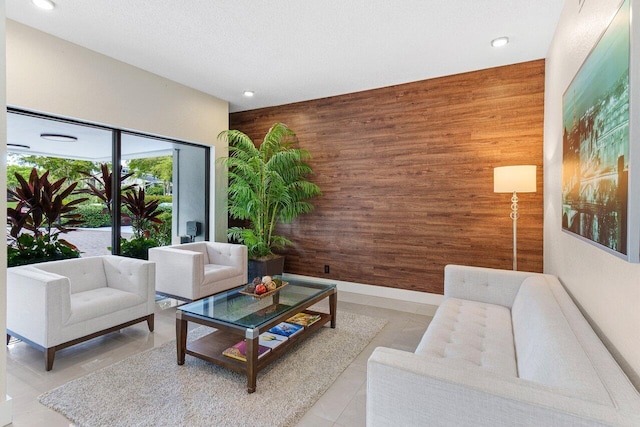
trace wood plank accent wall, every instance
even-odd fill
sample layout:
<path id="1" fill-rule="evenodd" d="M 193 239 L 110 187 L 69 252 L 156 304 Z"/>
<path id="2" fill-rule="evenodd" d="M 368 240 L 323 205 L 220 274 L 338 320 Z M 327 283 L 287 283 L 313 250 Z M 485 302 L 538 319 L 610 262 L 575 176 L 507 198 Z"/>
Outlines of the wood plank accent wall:
<path id="1" fill-rule="evenodd" d="M 518 223 L 518 266 L 520 270 L 543 271 L 543 205 L 542 180 L 544 81 L 544 60 L 529 62 L 328 98 L 230 114 L 230 127 L 245 132 L 258 144 L 272 123 L 284 122 L 298 134 L 300 146 L 312 152 L 313 179 L 325 193 L 315 201 L 315 212 L 279 228 L 280 232 L 296 243 L 286 251 L 285 272 L 369 284 L 437 293 L 443 293 L 443 268 L 450 263 L 511 269 L 512 259 L 512 223 L 509 217 L 511 195 L 493 193 L 493 167 L 520 164 L 537 164 L 538 192 L 519 195 L 521 219 Z M 330 274 L 324 274 L 324 265 L 330 265 Z"/>

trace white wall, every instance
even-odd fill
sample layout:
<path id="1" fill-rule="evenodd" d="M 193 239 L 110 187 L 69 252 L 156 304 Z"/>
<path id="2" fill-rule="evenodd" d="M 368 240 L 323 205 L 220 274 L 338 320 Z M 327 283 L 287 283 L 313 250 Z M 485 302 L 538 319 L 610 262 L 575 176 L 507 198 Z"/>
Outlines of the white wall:
<path id="1" fill-rule="evenodd" d="M 218 133 L 228 128 L 228 102 L 224 101 L 103 55 L 7 19 L 7 102 L 10 106 L 112 126 L 117 128 L 130 130 L 213 146 L 215 157 L 228 156 L 227 146 L 217 140 Z M 227 218 L 226 211 L 226 172 L 218 165 L 212 175 L 216 183 L 212 188 L 211 200 L 212 204 L 210 237 L 226 241 Z"/>
<path id="2" fill-rule="evenodd" d="M 558 275 L 610 350 L 614 355 L 636 387 L 640 389 L 640 339 L 638 335 L 640 328 L 640 265 L 627 262 L 561 231 L 562 200 L 561 194 L 562 142 L 562 95 L 594 45 L 617 11 L 621 0 L 586 0 L 580 11 L 580 1 L 567 0 L 546 61 L 544 164 L 544 260 L 545 272 Z M 631 30 L 637 39 L 636 29 L 640 29 L 640 1 L 633 0 L 632 4 L 635 27 Z M 640 150 L 640 138 L 631 138 L 631 150 Z M 632 46 L 632 63 L 640 55 L 639 46 Z M 639 101 L 638 90 L 633 86 L 631 96 Z M 640 117 L 632 112 L 632 127 Z M 633 78 L 640 77 L 637 69 L 631 69 Z M 640 167 L 637 163 L 630 167 Z"/>
<path id="3" fill-rule="evenodd" d="M 12 417 L 12 408 L 11 401 L 6 394 L 7 390 L 6 375 L 6 345 L 2 344 L 0 350 L 0 427 L 11 423 Z M 6 81 L 5 44 L 5 0 L 0 0 L 0 105 L 6 105 L 6 93 L 5 89 Z M 2 244 L 0 248 L 0 287 L 0 331 L 6 331 L 6 276 L 4 273 L 6 270 L 6 245 Z M 6 112 L 2 108 L 0 111 L 0 188 L 6 188 Z M 6 224 L 6 197 L 0 197 L 0 223 Z M 4 232 L 6 235 L 6 227 Z"/>

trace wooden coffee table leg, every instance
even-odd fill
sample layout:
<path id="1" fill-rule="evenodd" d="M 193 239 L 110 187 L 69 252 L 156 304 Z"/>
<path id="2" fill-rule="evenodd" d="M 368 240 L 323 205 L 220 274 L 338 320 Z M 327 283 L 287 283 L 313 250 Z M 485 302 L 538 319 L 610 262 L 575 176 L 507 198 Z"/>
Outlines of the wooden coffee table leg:
<path id="1" fill-rule="evenodd" d="M 185 355 L 187 335 L 187 321 L 182 319 L 181 316 L 182 312 L 178 311 L 176 321 L 176 336 L 177 358 L 177 365 L 183 365 L 185 361 Z"/>
<path id="2" fill-rule="evenodd" d="M 330 311 L 331 317 L 331 328 L 335 328 L 336 327 L 337 295 L 337 291 L 335 292 L 329 296 Z"/>
<path id="3" fill-rule="evenodd" d="M 247 389 L 248 393 L 253 393 L 256 389 L 257 367 L 258 359 L 259 335 L 256 330 L 249 330 L 248 328 L 246 335 L 246 346 L 247 368 Z"/>

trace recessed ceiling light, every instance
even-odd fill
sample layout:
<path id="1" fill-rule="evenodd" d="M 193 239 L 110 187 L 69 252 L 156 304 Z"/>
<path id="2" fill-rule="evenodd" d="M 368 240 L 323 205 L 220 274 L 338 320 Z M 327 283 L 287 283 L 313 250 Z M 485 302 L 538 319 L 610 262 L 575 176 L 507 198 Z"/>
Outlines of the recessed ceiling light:
<path id="1" fill-rule="evenodd" d="M 22 144 L 8 143 L 7 142 L 7 147 L 17 148 L 24 149 L 30 149 L 31 147 L 27 145 Z"/>
<path id="2" fill-rule="evenodd" d="M 50 10 L 54 9 L 55 5 L 54 1 L 48 0 L 31 0 L 34 5 L 39 8 L 45 10 Z"/>
<path id="3" fill-rule="evenodd" d="M 68 135 L 56 134 L 42 133 L 44 134 L 40 134 L 41 138 L 53 141 L 60 142 L 73 142 L 77 141 L 77 137 L 72 136 Z"/>
<path id="4" fill-rule="evenodd" d="M 493 47 L 501 47 L 507 45 L 509 42 L 509 38 L 507 37 L 500 37 L 491 41 L 492 48 Z"/>
<path id="5" fill-rule="evenodd" d="M 254 91 L 244 91 L 243 94 L 246 97 L 253 97 L 255 93 Z"/>

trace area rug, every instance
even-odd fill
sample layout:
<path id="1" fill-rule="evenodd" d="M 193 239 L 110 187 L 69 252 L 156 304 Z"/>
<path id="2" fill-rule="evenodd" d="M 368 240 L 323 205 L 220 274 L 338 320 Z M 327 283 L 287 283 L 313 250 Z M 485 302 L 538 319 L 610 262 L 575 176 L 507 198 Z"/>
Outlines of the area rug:
<path id="1" fill-rule="evenodd" d="M 270 365 L 258 374 L 256 393 L 247 394 L 245 376 L 187 355 L 184 366 L 177 365 L 175 341 L 133 356 L 113 365 L 72 381 L 40 396 L 41 403 L 61 413 L 79 426 L 257 426 L 292 426 L 297 422 L 386 324 L 386 320 L 339 311 L 336 329 L 325 327 L 292 348 L 280 359 Z M 189 339 L 196 339 L 212 330 L 203 326 L 189 332 Z"/>

